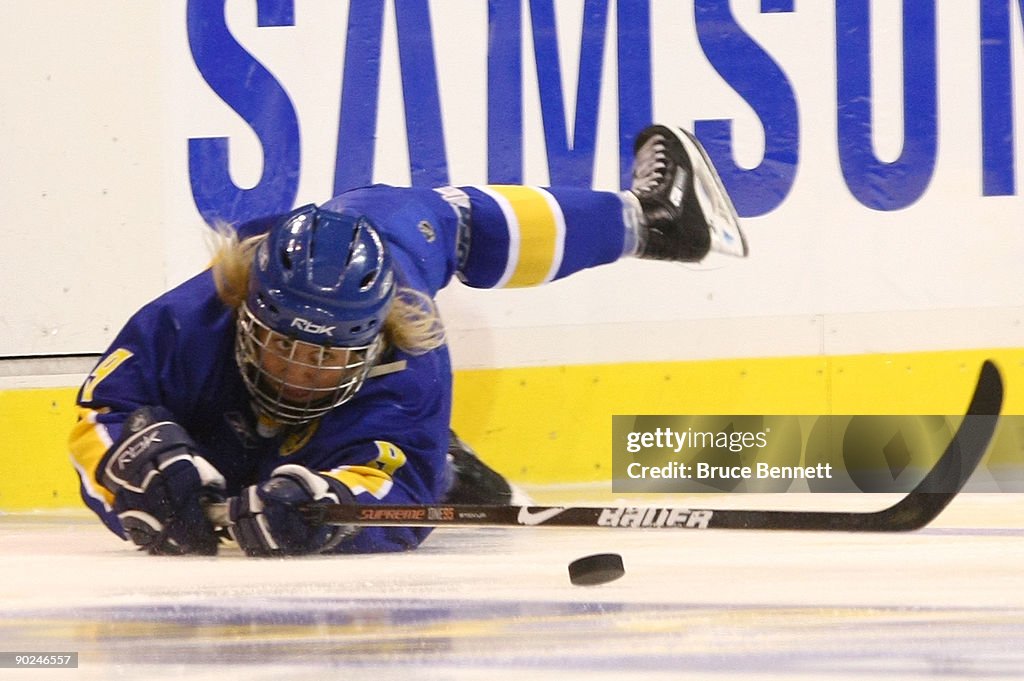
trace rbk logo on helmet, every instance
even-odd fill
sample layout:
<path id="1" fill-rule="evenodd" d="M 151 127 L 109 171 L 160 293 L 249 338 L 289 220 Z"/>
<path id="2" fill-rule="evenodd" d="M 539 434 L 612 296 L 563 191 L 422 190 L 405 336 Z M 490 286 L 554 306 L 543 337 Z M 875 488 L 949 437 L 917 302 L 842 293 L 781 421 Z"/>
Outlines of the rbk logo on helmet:
<path id="1" fill-rule="evenodd" d="M 314 335 L 325 335 L 329 337 L 333 337 L 333 332 L 337 325 L 328 326 L 320 324 L 301 318 L 296 317 L 292 321 L 290 326 L 306 333 Z"/>
<path id="2" fill-rule="evenodd" d="M 336 212 L 307 205 L 296 209 L 276 222 L 256 252 L 247 301 L 250 311 L 271 329 L 305 342 L 350 347 L 368 346 L 383 331 L 396 287 L 395 271 L 388 248 L 369 219 L 358 212 Z"/>

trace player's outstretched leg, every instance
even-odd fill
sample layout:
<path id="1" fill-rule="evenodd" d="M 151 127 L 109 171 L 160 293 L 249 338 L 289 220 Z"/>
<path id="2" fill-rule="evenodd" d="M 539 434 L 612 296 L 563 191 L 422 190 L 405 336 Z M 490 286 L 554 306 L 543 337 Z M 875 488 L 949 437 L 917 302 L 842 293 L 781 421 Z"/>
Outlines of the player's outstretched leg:
<path id="1" fill-rule="evenodd" d="M 525 505 L 531 502 L 524 492 L 508 482 L 502 475 L 485 464 L 472 449 L 452 431 L 450 435 L 448 454 L 448 460 L 454 475 L 454 480 L 451 488 L 445 498 L 445 503 L 456 504 L 510 505 Z"/>
<path id="2" fill-rule="evenodd" d="M 742 257 L 747 255 L 747 247 L 733 204 L 706 152 L 696 137 L 679 128 L 661 125 L 653 125 L 643 130 L 636 139 L 632 186 L 629 191 L 637 200 L 641 212 L 635 253 L 639 258 L 691 262 L 701 260 L 711 251 Z"/>

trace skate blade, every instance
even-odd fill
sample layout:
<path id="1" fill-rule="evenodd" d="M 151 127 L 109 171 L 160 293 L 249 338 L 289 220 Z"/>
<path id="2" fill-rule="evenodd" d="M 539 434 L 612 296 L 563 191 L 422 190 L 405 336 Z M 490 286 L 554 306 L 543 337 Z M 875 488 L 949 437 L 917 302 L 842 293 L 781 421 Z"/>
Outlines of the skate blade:
<path id="1" fill-rule="evenodd" d="M 690 157 L 694 175 L 694 184 L 697 198 L 707 220 L 710 233 L 710 251 L 737 257 L 745 257 L 750 253 L 733 204 L 710 158 L 696 137 L 681 128 L 673 128 Z"/>

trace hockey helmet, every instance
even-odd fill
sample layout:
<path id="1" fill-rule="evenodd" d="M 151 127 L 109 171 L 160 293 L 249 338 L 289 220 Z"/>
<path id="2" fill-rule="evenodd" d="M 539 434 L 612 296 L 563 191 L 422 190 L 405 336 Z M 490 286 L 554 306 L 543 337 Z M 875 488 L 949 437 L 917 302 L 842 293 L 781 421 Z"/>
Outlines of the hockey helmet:
<path id="1" fill-rule="evenodd" d="M 396 290 L 395 272 L 390 255 L 375 227 L 365 216 L 327 211 L 308 204 L 284 216 L 256 249 L 246 301 L 240 307 L 236 343 L 236 359 L 244 380 L 260 411 L 278 421 L 292 424 L 310 421 L 354 397 L 382 350 L 382 330 Z"/>

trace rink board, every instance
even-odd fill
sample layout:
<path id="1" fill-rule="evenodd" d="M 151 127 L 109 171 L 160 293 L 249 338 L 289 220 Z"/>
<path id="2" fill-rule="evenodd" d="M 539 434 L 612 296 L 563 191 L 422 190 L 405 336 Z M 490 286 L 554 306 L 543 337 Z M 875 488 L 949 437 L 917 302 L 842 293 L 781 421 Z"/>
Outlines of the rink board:
<path id="1" fill-rule="evenodd" d="M 1024 349 L 994 349 L 953 352 L 745 359 L 686 362 L 578 365 L 456 371 L 453 427 L 495 467 L 514 480 L 528 485 L 610 482 L 611 450 L 611 416 L 618 414 L 957 414 L 964 410 L 982 360 L 993 357 L 1003 372 L 1007 388 L 1004 414 L 1024 414 L 1024 395 L 1017 386 L 1024 385 Z M 75 387 L 0 390 L 0 436 L 6 444 L 0 459 L 0 510 L 79 507 L 77 483 L 68 458 L 66 440 L 74 419 Z"/>

